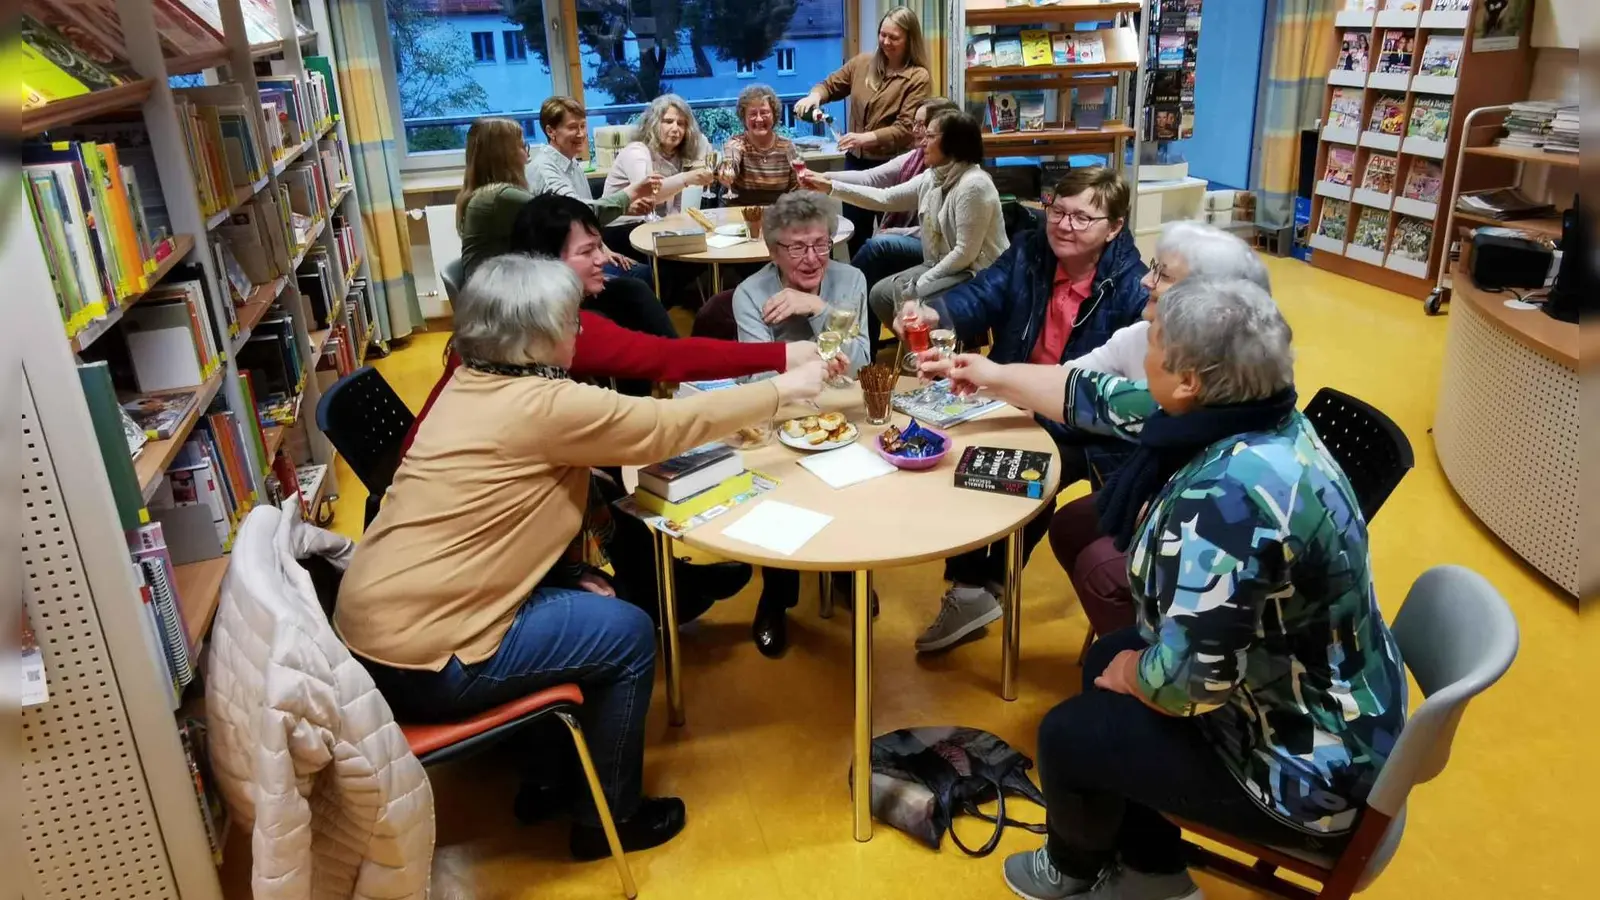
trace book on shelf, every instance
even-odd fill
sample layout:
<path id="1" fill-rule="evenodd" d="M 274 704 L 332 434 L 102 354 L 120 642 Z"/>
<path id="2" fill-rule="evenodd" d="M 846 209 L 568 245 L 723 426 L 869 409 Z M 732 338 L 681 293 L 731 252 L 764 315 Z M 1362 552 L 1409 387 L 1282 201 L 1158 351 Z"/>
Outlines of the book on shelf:
<path id="1" fill-rule="evenodd" d="M 1025 132 L 1040 132 L 1046 129 L 1046 100 L 1044 90 L 1030 90 L 1015 92 L 1018 112 L 1018 130 Z"/>
<path id="2" fill-rule="evenodd" d="M 296 468 L 288 453 L 280 449 L 272 459 L 269 471 L 265 479 L 267 495 L 273 505 L 278 506 L 289 497 L 302 493 Z"/>
<path id="3" fill-rule="evenodd" d="M 1457 77 L 1462 51 L 1462 37 L 1458 35 L 1431 33 L 1424 46 L 1418 74 L 1432 76 Z"/>
<path id="4" fill-rule="evenodd" d="M 276 42 L 283 38 L 273 0 L 238 0 L 244 22 L 248 43 L 255 46 Z M 219 38 L 225 34 L 219 0 L 175 0 Z M 311 32 L 297 20 L 296 25 L 296 36 L 305 36 Z"/>
<path id="5" fill-rule="evenodd" d="M 240 349 L 236 358 L 239 370 L 250 372 L 257 390 L 264 396 L 278 395 L 290 397 L 299 395 L 306 370 L 301 357 L 301 348 L 296 338 L 292 318 L 275 310 L 258 323 L 251 336 Z"/>
<path id="6" fill-rule="evenodd" d="M 1396 218 L 1395 228 L 1390 248 L 1391 254 L 1402 258 L 1426 263 L 1430 256 L 1433 237 L 1433 223 L 1427 220 L 1411 216 L 1401 215 Z"/>
<path id="7" fill-rule="evenodd" d="M 1017 99 L 1014 94 L 1007 92 L 995 92 L 988 95 L 988 122 L 992 133 L 1005 133 L 1014 132 L 1019 129 Z"/>
<path id="8" fill-rule="evenodd" d="M 258 412 L 252 416 L 248 416 L 240 423 L 249 440 L 255 448 L 255 457 L 265 465 L 270 460 L 265 435 Z M 257 412 L 258 408 L 251 378 L 247 372 L 241 372 L 237 375 L 242 398 L 246 409 Z"/>
<path id="9" fill-rule="evenodd" d="M 1175 140 L 1181 138 L 1184 124 L 1184 110 L 1181 104 L 1150 107 L 1153 124 L 1153 135 L 1156 140 Z"/>
<path id="10" fill-rule="evenodd" d="M 359 261 L 359 248 L 357 247 L 354 230 L 346 216 L 336 214 L 331 216 L 328 227 L 333 237 L 338 256 L 338 262 L 341 273 L 349 273 L 354 265 Z"/>
<path id="11" fill-rule="evenodd" d="M 1411 73 L 1416 36 L 1415 30 L 1387 29 L 1382 33 L 1376 71 L 1383 73 L 1402 73 L 1407 74 Z"/>
<path id="12" fill-rule="evenodd" d="M 1557 110 L 1550 123 L 1549 130 L 1545 138 L 1544 149 L 1549 152 L 1576 154 L 1579 150 L 1579 110 L 1577 105 L 1567 105 Z"/>
<path id="13" fill-rule="evenodd" d="M 179 89 L 172 93 L 199 190 L 203 215 L 210 216 L 232 207 L 236 188 L 251 188 L 267 175 L 269 160 L 263 138 L 256 126 L 244 87 L 233 83 Z"/>
<path id="14" fill-rule="evenodd" d="M 120 412 L 121 423 L 130 458 L 135 460 L 139 458 L 144 448 L 151 438 L 138 424 L 124 407 Z"/>
<path id="15" fill-rule="evenodd" d="M 143 494 L 128 446 L 127 437 L 122 424 L 122 414 L 108 361 L 78 363 L 77 369 L 80 383 L 83 390 L 96 440 L 110 484 L 120 526 L 124 531 L 135 529 L 145 521 Z"/>
<path id="16" fill-rule="evenodd" d="M 1014 36 L 996 37 L 994 41 L 994 58 L 993 65 L 999 67 L 1021 67 L 1024 63 L 1021 38 Z"/>
<path id="17" fill-rule="evenodd" d="M 1406 123 L 1405 108 L 1405 97 L 1404 93 L 1388 92 L 1380 92 L 1374 101 L 1368 120 L 1367 130 L 1383 134 L 1398 136 L 1402 134 Z"/>
<path id="18" fill-rule="evenodd" d="M 1349 186 L 1353 183 L 1355 160 L 1355 148 L 1333 145 L 1329 145 L 1328 154 L 1323 173 L 1322 180 L 1336 185 Z"/>
<path id="19" fill-rule="evenodd" d="M 1336 241 L 1345 241 L 1347 235 L 1350 205 L 1346 201 L 1324 198 L 1320 217 L 1317 228 L 1318 234 Z"/>
<path id="20" fill-rule="evenodd" d="M 1157 47 L 1156 64 L 1157 68 L 1180 68 L 1184 66 L 1187 56 L 1186 39 L 1183 33 L 1165 33 L 1157 36 Z"/>
<path id="21" fill-rule="evenodd" d="M 273 192 L 264 190 L 233 212 L 225 224 L 217 227 L 213 233 L 228 243 L 230 250 L 254 285 L 265 284 L 284 274 L 277 261 L 292 257 L 286 223 L 278 198 Z"/>
<path id="22" fill-rule="evenodd" d="M 1453 102 L 1450 98 L 1422 95 L 1418 95 L 1414 98 L 1407 128 L 1406 135 L 1436 142 L 1445 142 L 1448 137 Z"/>
<path id="23" fill-rule="evenodd" d="M 116 87 L 134 81 L 137 77 L 124 60 L 113 57 L 109 51 L 100 52 L 103 58 L 98 60 L 54 28 L 27 14 L 19 16 L 17 35 L 5 43 L 0 58 L 18 85 L 22 110 L 34 109 L 50 103 Z"/>
<path id="24" fill-rule="evenodd" d="M 1036 29 L 1029 29 L 1021 31 L 1020 38 L 1022 45 L 1023 65 L 1028 66 L 1048 66 L 1052 64 L 1052 58 L 1051 37 L 1048 31 Z"/>
<path id="25" fill-rule="evenodd" d="M 338 302 L 343 296 L 342 289 L 343 269 L 337 267 L 324 248 L 320 246 L 313 248 L 295 274 L 298 291 L 308 302 L 313 326 L 310 330 L 318 330 L 330 327 L 334 313 L 338 311 Z"/>
<path id="26" fill-rule="evenodd" d="M 202 279 L 170 280 L 147 293 L 144 301 L 130 308 L 124 316 L 122 329 L 138 390 L 147 393 L 199 386 L 222 365 L 222 355 Z"/>
<path id="27" fill-rule="evenodd" d="M 1457 201 L 1458 209 L 1477 215 L 1499 220 L 1533 218 L 1551 214 L 1555 210 L 1551 204 L 1533 200 L 1516 187 L 1508 187 L 1466 192 L 1461 193 Z"/>
<path id="28" fill-rule="evenodd" d="M 987 67 L 993 64 L 994 57 L 993 38 L 986 34 L 969 37 L 967 44 L 967 67 Z"/>
<path id="29" fill-rule="evenodd" d="M 1360 30 L 1345 30 L 1340 35 L 1341 44 L 1336 62 L 1337 68 L 1344 71 L 1363 72 L 1369 71 L 1370 36 L 1369 32 Z"/>
<path id="30" fill-rule="evenodd" d="M 1472 0 L 1431 0 L 1428 9 L 1438 11 L 1466 11 L 1470 9 Z"/>
<path id="31" fill-rule="evenodd" d="M 159 658 L 178 697 L 196 677 L 195 648 L 189 640 L 180 611 L 176 569 L 160 523 L 152 522 L 127 533 L 128 550 L 143 584 L 148 587 L 151 600 L 149 609 L 162 652 Z"/>
<path id="32" fill-rule="evenodd" d="M 122 403 L 123 408 L 147 437 L 153 440 L 164 440 L 170 438 L 194 409 L 198 401 L 198 392 L 193 390 L 142 395 Z"/>
<path id="33" fill-rule="evenodd" d="M 203 721 L 186 717 L 179 727 L 180 741 L 194 786 L 214 864 L 221 865 L 230 822 L 228 809 L 216 787 L 214 774 L 209 760 L 206 727 Z"/>
<path id="34" fill-rule="evenodd" d="M 1385 252 L 1388 236 L 1388 227 L 1389 213 L 1385 210 L 1363 207 L 1358 215 L 1351 241 L 1353 245 L 1380 252 Z"/>
<path id="35" fill-rule="evenodd" d="M 125 59 L 127 55 L 123 29 L 116 0 L 23 0 L 21 7 L 23 12 L 60 33 L 69 36 L 74 46 L 98 62 Z M 169 59 L 218 54 L 225 49 L 223 42 L 176 0 L 156 0 L 150 6 L 163 56 Z"/>
<path id="36" fill-rule="evenodd" d="M 1369 155 L 1363 174 L 1361 185 L 1362 189 L 1382 194 L 1390 194 L 1394 193 L 1398 160 L 1396 156 L 1374 152 Z"/>
<path id="37" fill-rule="evenodd" d="M 1496 146 L 1520 147 L 1526 149 L 1542 149 L 1552 129 L 1555 118 L 1562 106 L 1558 101 L 1520 101 L 1513 104 L 1503 123 L 1507 135 L 1496 140 Z"/>
<path id="38" fill-rule="evenodd" d="M 1094 32 L 1057 32 L 1051 35 L 1052 62 L 1057 65 L 1088 64 L 1102 64 L 1106 62 L 1106 56 L 1103 36 Z"/>
<path id="39" fill-rule="evenodd" d="M 1099 87 L 1097 88 L 1075 88 L 1073 94 L 1072 123 L 1077 130 L 1090 131 L 1101 130 L 1104 124 L 1109 88 Z"/>
<path id="40" fill-rule="evenodd" d="M 327 105 L 330 118 L 338 116 L 339 112 L 336 87 L 337 83 L 331 61 L 328 57 L 316 55 L 302 57 L 306 71 L 320 74 L 326 87 Z"/>
<path id="41" fill-rule="evenodd" d="M 1427 159 L 1412 157 L 1402 193 L 1404 197 L 1426 203 L 1438 203 L 1442 188 L 1443 172 L 1442 163 Z"/>
<path id="42" fill-rule="evenodd" d="M 1333 127 L 1360 130 L 1363 100 L 1363 90 L 1359 88 L 1338 87 L 1333 89 L 1327 125 Z"/>
<path id="43" fill-rule="evenodd" d="M 221 555 L 216 548 L 227 549 L 234 530 L 255 499 L 247 456 L 243 452 L 245 441 L 237 417 L 215 402 L 212 409 L 197 422 L 194 430 L 178 451 L 149 502 L 150 513 L 165 525 L 178 522 L 176 512 L 183 510 L 202 512 L 212 531 L 211 541 L 188 544 L 182 534 L 169 527 L 168 536 L 173 559 L 180 564 Z"/>

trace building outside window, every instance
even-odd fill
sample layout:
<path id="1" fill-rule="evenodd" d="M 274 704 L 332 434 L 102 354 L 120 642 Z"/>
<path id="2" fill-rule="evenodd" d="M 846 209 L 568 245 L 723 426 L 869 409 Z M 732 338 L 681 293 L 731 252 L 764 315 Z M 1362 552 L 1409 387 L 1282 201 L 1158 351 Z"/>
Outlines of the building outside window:
<path id="1" fill-rule="evenodd" d="M 677 93 L 689 101 L 704 132 L 719 145 L 742 128 L 732 112 L 739 91 L 753 82 L 770 82 L 785 106 L 784 130 L 794 127 L 787 108 L 845 60 L 846 4 L 857 0 L 574 0 L 572 21 L 561 24 L 578 36 L 582 85 L 570 88 L 588 107 L 590 127 L 634 121 L 649 100 L 663 93 Z M 549 46 L 545 24 L 547 13 L 567 19 L 566 5 L 552 0 L 385 0 L 394 69 L 394 103 L 405 128 L 407 155 L 461 150 L 473 118 L 497 114 L 522 121 L 531 141 L 545 140 L 536 125 L 538 107 L 569 71 L 563 45 Z M 499 50 L 507 62 L 529 63 L 524 66 L 474 65 L 495 62 Z M 844 120 L 842 103 L 835 117 Z"/>

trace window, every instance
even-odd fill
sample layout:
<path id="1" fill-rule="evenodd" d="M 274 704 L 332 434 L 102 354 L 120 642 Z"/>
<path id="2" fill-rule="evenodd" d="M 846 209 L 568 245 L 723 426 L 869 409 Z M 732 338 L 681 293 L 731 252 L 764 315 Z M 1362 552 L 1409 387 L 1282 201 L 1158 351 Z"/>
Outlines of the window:
<path id="1" fill-rule="evenodd" d="M 495 51 L 494 32 L 486 31 L 476 31 L 471 33 L 472 47 L 475 60 L 479 63 L 491 63 L 495 61 Z"/>
<path id="2" fill-rule="evenodd" d="M 741 128 L 731 113 L 739 91 L 754 81 L 770 80 L 786 108 L 842 63 L 847 45 L 846 5 L 860 0 L 475 0 L 383 0 L 389 26 L 386 65 L 393 69 L 390 103 L 404 126 L 408 164 L 422 167 L 459 165 L 468 127 L 478 116 L 497 115 L 528 123 L 536 121 L 539 102 L 555 93 L 580 97 L 588 109 L 590 127 L 633 121 L 652 98 L 672 91 L 693 105 L 702 130 L 718 145 Z M 580 60 L 568 60 L 560 33 L 576 34 Z M 545 140 L 536 128 L 526 129 L 529 140 Z M 842 103 L 834 116 L 844 118 Z M 492 65 L 502 60 L 519 66 Z"/>
<path id="3" fill-rule="evenodd" d="M 508 30 L 501 33 L 503 38 L 504 48 L 504 58 L 509 63 L 525 63 L 527 58 L 527 43 L 522 30 Z"/>

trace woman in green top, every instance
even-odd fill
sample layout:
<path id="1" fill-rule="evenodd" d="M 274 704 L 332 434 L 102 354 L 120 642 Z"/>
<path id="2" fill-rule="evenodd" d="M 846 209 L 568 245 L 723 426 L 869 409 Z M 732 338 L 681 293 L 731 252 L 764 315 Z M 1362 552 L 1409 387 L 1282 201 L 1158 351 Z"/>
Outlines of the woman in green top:
<path id="1" fill-rule="evenodd" d="M 507 118 L 485 117 L 474 121 L 467 135 L 464 185 L 456 201 L 456 223 L 462 246 L 463 279 L 469 278 L 480 262 L 511 251 L 511 229 L 518 213 L 533 196 L 528 187 L 525 171 L 529 158 L 529 150 L 520 124 Z M 616 192 L 595 203 L 595 213 L 603 225 L 628 212 L 629 194 Z M 640 212 L 647 211 L 652 201 L 645 197 Z"/>

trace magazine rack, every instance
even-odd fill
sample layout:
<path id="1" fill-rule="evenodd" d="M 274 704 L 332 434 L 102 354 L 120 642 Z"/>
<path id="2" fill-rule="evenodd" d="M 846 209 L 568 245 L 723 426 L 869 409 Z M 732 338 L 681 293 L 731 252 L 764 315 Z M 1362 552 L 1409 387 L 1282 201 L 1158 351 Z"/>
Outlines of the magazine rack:
<path id="1" fill-rule="evenodd" d="M 1524 4 L 1525 18 L 1490 29 L 1480 0 L 1464 4 L 1427 0 L 1425 9 L 1403 9 L 1397 0 L 1355 1 L 1337 15 L 1332 36 L 1335 64 L 1325 90 L 1310 227 L 1311 263 L 1317 267 L 1419 299 L 1428 297 L 1441 273 L 1441 254 L 1449 248 L 1445 216 L 1454 197 L 1447 190 L 1456 174 L 1467 110 L 1526 98 L 1531 76 L 1531 4 Z M 1430 74 L 1423 57 L 1436 58 L 1457 41 L 1455 74 Z M 1491 185 L 1504 174 L 1486 169 L 1467 172 L 1466 189 Z M 1432 184 L 1431 191 L 1407 190 L 1418 184 Z M 1390 129 L 1372 128 L 1374 122 L 1389 122 Z"/>

